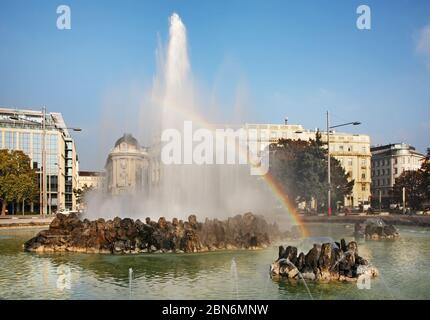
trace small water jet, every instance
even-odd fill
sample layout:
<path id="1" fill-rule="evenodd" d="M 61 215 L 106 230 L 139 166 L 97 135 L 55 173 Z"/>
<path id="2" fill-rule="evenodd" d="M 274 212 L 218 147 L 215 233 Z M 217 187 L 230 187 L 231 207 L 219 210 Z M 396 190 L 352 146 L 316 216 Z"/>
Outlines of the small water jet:
<path id="1" fill-rule="evenodd" d="M 133 273 L 133 269 L 131 268 L 129 268 L 129 299 L 133 298 L 132 297 L 132 287 Z"/>
<path id="2" fill-rule="evenodd" d="M 303 282 L 309 295 L 312 301 L 313 299 L 313 297 L 310 291 L 306 281 L 299 269 L 287 258 L 286 260 L 285 258 L 286 263 L 292 267 L 298 272 L 298 275 L 299 277 Z"/>
<path id="3" fill-rule="evenodd" d="M 238 299 L 239 299 L 238 279 L 237 265 L 235 259 L 236 258 L 232 258 L 231 266 L 231 270 L 230 271 L 232 279 L 233 287 L 233 294 L 235 294 L 237 300 Z"/>

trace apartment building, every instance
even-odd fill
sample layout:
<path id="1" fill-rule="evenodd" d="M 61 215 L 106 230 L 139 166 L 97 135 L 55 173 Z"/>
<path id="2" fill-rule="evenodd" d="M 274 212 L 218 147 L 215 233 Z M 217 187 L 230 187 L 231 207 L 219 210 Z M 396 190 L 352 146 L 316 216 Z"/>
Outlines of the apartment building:
<path id="1" fill-rule="evenodd" d="M 349 179 L 355 181 L 351 195 L 344 198 L 344 206 L 357 206 L 371 200 L 371 163 L 370 138 L 368 135 L 343 133 L 334 131 L 330 131 L 330 152 L 332 156 L 339 160 L 342 166 L 349 175 Z M 261 151 L 271 143 L 275 142 L 280 139 L 304 140 L 315 139 L 317 130 L 306 130 L 302 125 L 292 124 L 246 124 L 245 128 L 249 133 L 249 130 L 256 130 Z M 325 144 L 327 141 L 327 132 L 320 131 L 322 140 Z"/>
<path id="2" fill-rule="evenodd" d="M 396 180 L 404 171 L 417 170 L 421 167 L 422 160 L 426 157 L 423 154 L 418 152 L 414 147 L 404 143 L 396 143 L 394 144 L 390 144 L 371 147 L 372 158 L 372 188 L 371 190 L 373 199 L 378 199 L 381 197 L 382 204 L 385 206 L 389 205 L 391 201 L 391 192 Z"/>

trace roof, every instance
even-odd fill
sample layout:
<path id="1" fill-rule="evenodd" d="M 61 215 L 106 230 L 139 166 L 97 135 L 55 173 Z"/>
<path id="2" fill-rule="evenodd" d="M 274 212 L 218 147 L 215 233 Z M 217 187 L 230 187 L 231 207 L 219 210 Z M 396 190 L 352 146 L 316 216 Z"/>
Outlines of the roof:
<path id="1" fill-rule="evenodd" d="M 130 134 L 126 134 L 126 132 L 123 136 L 116 141 L 115 146 L 116 147 L 122 143 L 124 142 L 128 144 L 133 145 L 137 147 L 139 147 L 139 143 L 138 143 L 137 139 L 136 139 Z"/>
<path id="2" fill-rule="evenodd" d="M 104 176 L 104 173 L 103 172 L 89 171 L 79 171 L 79 176 L 83 176 L 81 177 L 88 176 Z"/>

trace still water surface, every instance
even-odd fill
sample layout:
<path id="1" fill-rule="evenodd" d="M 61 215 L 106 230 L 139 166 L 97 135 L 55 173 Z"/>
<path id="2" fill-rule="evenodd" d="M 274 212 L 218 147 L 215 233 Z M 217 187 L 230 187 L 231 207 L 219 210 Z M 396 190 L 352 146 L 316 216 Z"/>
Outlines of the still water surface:
<path id="1" fill-rule="evenodd" d="M 401 239 L 394 241 L 359 241 L 359 250 L 361 255 L 367 258 L 380 270 L 381 276 L 372 280 L 370 290 L 358 289 L 356 283 L 338 283 L 322 284 L 308 283 L 309 293 L 303 282 L 292 282 L 271 279 L 269 275 L 269 265 L 277 256 L 277 246 L 257 251 L 236 251 L 190 254 L 162 254 L 128 255 L 122 256 L 72 253 L 60 254 L 39 254 L 22 252 L 22 243 L 37 233 L 37 229 L 0 230 L 0 299 L 238 299 L 430 299 L 430 228 L 400 227 Z M 330 236 L 337 241 L 342 237 L 352 241 L 352 225 L 338 224 L 312 224 L 308 225 L 312 236 Z M 288 244 L 298 244 L 302 241 L 289 241 Z M 129 268 L 133 269 L 131 282 L 129 275 Z"/>

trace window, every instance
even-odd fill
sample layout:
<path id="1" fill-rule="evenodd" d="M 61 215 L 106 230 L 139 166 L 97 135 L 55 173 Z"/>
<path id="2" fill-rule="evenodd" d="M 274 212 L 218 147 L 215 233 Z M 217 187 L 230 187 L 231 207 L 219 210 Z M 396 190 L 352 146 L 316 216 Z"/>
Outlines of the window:
<path id="1" fill-rule="evenodd" d="M 29 155 L 31 150 L 30 149 L 30 134 L 28 133 L 20 133 L 19 138 L 20 136 L 20 149 L 25 153 L 28 155 Z"/>
<path id="2" fill-rule="evenodd" d="M 382 175 L 385 175 L 385 169 L 382 169 Z"/>
<path id="3" fill-rule="evenodd" d="M 58 169 L 57 156 L 56 154 L 48 154 L 47 157 L 47 170 L 48 174 L 57 174 Z"/>
<path id="4" fill-rule="evenodd" d="M 362 189 L 361 187 L 362 191 L 366 191 L 366 185 L 364 184 L 362 184 Z"/>
<path id="5" fill-rule="evenodd" d="M 348 158 L 348 165 L 351 166 L 352 166 L 353 162 L 353 159 L 352 158 Z"/>
<path id="6" fill-rule="evenodd" d="M 344 146 L 342 145 L 339 146 L 339 151 L 344 151 Z"/>
<path id="7" fill-rule="evenodd" d="M 4 141 L 4 145 L 5 149 L 9 149 L 11 150 L 16 148 L 16 132 L 6 131 L 5 130 Z"/>
<path id="8" fill-rule="evenodd" d="M 58 177 L 56 176 L 50 176 L 50 188 L 51 192 L 57 192 L 58 190 Z"/>
<path id="9" fill-rule="evenodd" d="M 47 151 L 48 152 L 53 154 L 57 154 L 58 150 L 58 146 L 57 135 L 54 135 L 50 134 L 52 135 L 47 135 L 46 139 L 47 147 L 46 145 Z"/>
<path id="10" fill-rule="evenodd" d="M 398 163 L 398 162 L 396 157 L 394 160 L 395 165 L 396 164 Z"/>
<path id="11" fill-rule="evenodd" d="M 366 179 L 366 173 L 364 172 L 362 172 L 361 178 L 364 179 Z"/>
<path id="12" fill-rule="evenodd" d="M 377 176 L 380 176 L 380 170 L 378 168 L 377 172 Z"/>
<path id="13" fill-rule="evenodd" d="M 366 159 L 362 159 L 361 161 L 361 165 L 364 166 L 366 166 Z"/>
<path id="14" fill-rule="evenodd" d="M 394 174 L 398 174 L 398 169 L 396 168 L 394 168 Z"/>
<path id="15" fill-rule="evenodd" d="M 41 153 L 41 135 L 39 134 L 33 134 L 33 154 L 36 153 Z"/>

